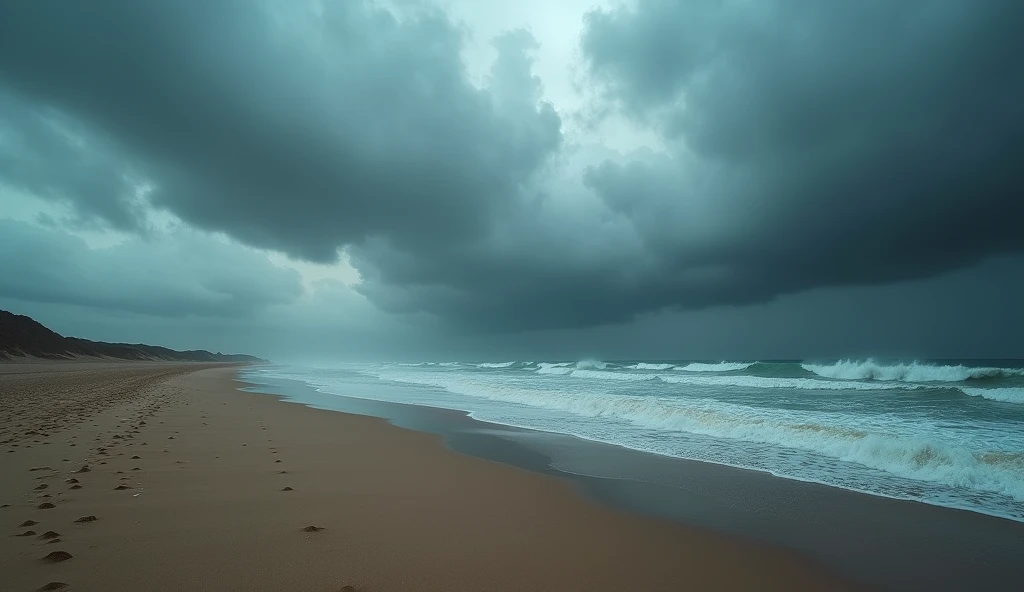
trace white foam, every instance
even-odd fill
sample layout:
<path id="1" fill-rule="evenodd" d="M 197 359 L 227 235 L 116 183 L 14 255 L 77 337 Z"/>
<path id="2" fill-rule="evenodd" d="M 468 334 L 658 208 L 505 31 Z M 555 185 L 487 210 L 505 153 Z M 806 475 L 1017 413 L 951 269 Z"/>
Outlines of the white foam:
<path id="1" fill-rule="evenodd" d="M 926 436 L 919 434 L 894 435 L 911 428 L 906 426 L 896 432 L 871 426 L 852 426 L 832 423 L 846 418 L 828 413 L 756 408 L 705 398 L 678 396 L 639 396 L 596 392 L 592 389 L 570 390 L 534 388 L 521 381 L 493 380 L 462 375 L 399 372 L 381 374 L 384 379 L 440 387 L 454 394 L 566 413 L 576 416 L 621 422 L 663 434 L 681 432 L 807 451 L 874 469 L 905 478 L 996 493 L 1024 503 L 1024 475 L 1014 463 L 995 463 L 990 460 L 1003 456 L 1000 452 L 976 452 L 954 441 L 944 441 L 941 434 Z M 573 374 L 587 372 L 604 376 L 617 375 L 613 380 L 632 380 L 651 375 L 575 370 Z M 603 430 L 601 439 L 615 443 L 615 431 Z M 751 378 L 757 377 L 722 377 L 692 376 L 684 379 Z M 810 379 L 789 379 L 794 381 L 827 382 Z"/>
<path id="2" fill-rule="evenodd" d="M 645 373 L 641 374 L 625 372 L 618 372 L 595 370 L 575 369 L 570 372 L 570 376 L 577 378 L 626 381 L 645 381 L 658 379 L 659 375 L 655 374 Z"/>
<path id="3" fill-rule="evenodd" d="M 640 370 L 664 370 L 669 369 L 674 367 L 674 364 L 662 363 L 645 363 L 641 362 L 631 366 L 628 366 L 628 368 Z"/>
<path id="4" fill-rule="evenodd" d="M 515 361 L 508 361 L 510 362 L 492 363 L 481 363 L 477 364 L 477 368 L 505 368 L 510 367 L 516 363 Z"/>
<path id="5" fill-rule="evenodd" d="M 538 364 L 538 368 L 536 372 L 538 374 L 563 375 L 569 373 L 573 370 L 571 363 L 547 363 L 543 362 Z"/>
<path id="6" fill-rule="evenodd" d="M 959 387 L 959 390 L 970 396 L 977 396 L 992 400 L 1010 403 L 1020 404 L 1024 404 L 1024 387 L 988 388 Z"/>
<path id="7" fill-rule="evenodd" d="M 707 363 L 691 363 L 684 366 L 677 367 L 676 370 L 691 372 L 725 372 L 743 370 L 753 365 L 753 362 L 746 363 L 740 362 L 724 362 L 711 364 Z"/>
<path id="8" fill-rule="evenodd" d="M 576 365 L 576 369 L 591 370 L 601 370 L 607 368 L 607 363 L 599 360 L 591 359 L 585 359 L 577 362 Z"/>
<path id="9" fill-rule="evenodd" d="M 847 380 L 863 380 L 913 382 L 960 382 L 975 379 L 1020 376 L 1024 376 L 1024 369 L 1014 368 L 972 367 L 961 365 L 952 366 L 948 365 L 942 366 L 917 363 L 884 365 L 869 359 L 865 361 L 842 360 L 830 365 L 801 364 L 804 369 L 827 378 Z"/>

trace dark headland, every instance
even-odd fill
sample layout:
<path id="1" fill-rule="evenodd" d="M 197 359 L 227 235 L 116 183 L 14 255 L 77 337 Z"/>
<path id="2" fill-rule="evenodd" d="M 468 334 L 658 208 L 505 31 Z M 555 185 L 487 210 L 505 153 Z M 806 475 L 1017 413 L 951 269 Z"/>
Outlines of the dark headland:
<path id="1" fill-rule="evenodd" d="M 268 361 L 251 355 L 214 353 L 204 350 L 179 351 L 155 345 L 102 342 L 60 335 L 30 317 L 0 310 L 0 360 L 7 359 L 15 360 L 26 357 L 56 360 L 84 358 L 94 358 L 112 360 L 199 362 L 239 362 L 264 363 Z"/>

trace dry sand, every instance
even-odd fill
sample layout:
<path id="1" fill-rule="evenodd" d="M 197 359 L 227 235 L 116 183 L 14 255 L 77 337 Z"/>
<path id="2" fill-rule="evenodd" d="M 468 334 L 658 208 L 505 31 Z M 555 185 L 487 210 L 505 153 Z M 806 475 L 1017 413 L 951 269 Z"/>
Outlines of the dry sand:
<path id="1" fill-rule="evenodd" d="M 536 590 L 540 591 L 743 590 L 848 590 L 849 585 L 789 552 L 610 509 L 576 495 L 567 482 L 452 452 L 435 436 L 399 429 L 378 419 L 312 409 L 237 390 L 233 367 L 151 363 L 0 365 L 0 505 L 5 536 L 0 537 L 0 590 L 198 590 L 379 591 Z"/>

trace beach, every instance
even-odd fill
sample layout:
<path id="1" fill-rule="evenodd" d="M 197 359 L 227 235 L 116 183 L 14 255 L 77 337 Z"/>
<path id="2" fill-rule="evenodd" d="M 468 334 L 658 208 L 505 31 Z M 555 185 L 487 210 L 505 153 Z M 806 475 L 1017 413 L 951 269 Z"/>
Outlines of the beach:
<path id="1" fill-rule="evenodd" d="M 239 391 L 235 366 L 147 363 L 68 363 L 0 364 L 3 456 L 0 513 L 8 534 L 0 544 L 0 569 L 7 589 L 112 590 L 738 590 L 761 589 L 791 590 L 854 589 L 853 585 L 797 553 L 678 523 L 623 511 L 580 495 L 569 481 L 462 454 L 447 448 L 438 436 L 395 427 L 380 419 L 283 403 L 275 397 Z"/>

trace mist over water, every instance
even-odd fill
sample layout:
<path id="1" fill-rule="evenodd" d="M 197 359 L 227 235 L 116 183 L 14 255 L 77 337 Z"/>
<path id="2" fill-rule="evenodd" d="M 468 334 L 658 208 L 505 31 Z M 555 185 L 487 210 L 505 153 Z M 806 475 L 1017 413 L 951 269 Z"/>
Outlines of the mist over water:
<path id="1" fill-rule="evenodd" d="M 844 361 L 821 362 L 765 361 L 613 361 L 585 360 L 581 361 L 509 361 L 497 363 L 348 364 L 328 367 L 275 366 L 250 369 L 250 378 L 258 382 L 260 377 L 298 379 L 326 393 L 463 410 L 481 420 L 577 436 L 658 454 L 767 471 L 779 476 L 821 483 L 878 495 L 913 500 L 1024 520 L 1024 367 L 1004 362 L 951 361 L 931 362 Z M 360 389 L 370 384 L 389 388 Z"/>

